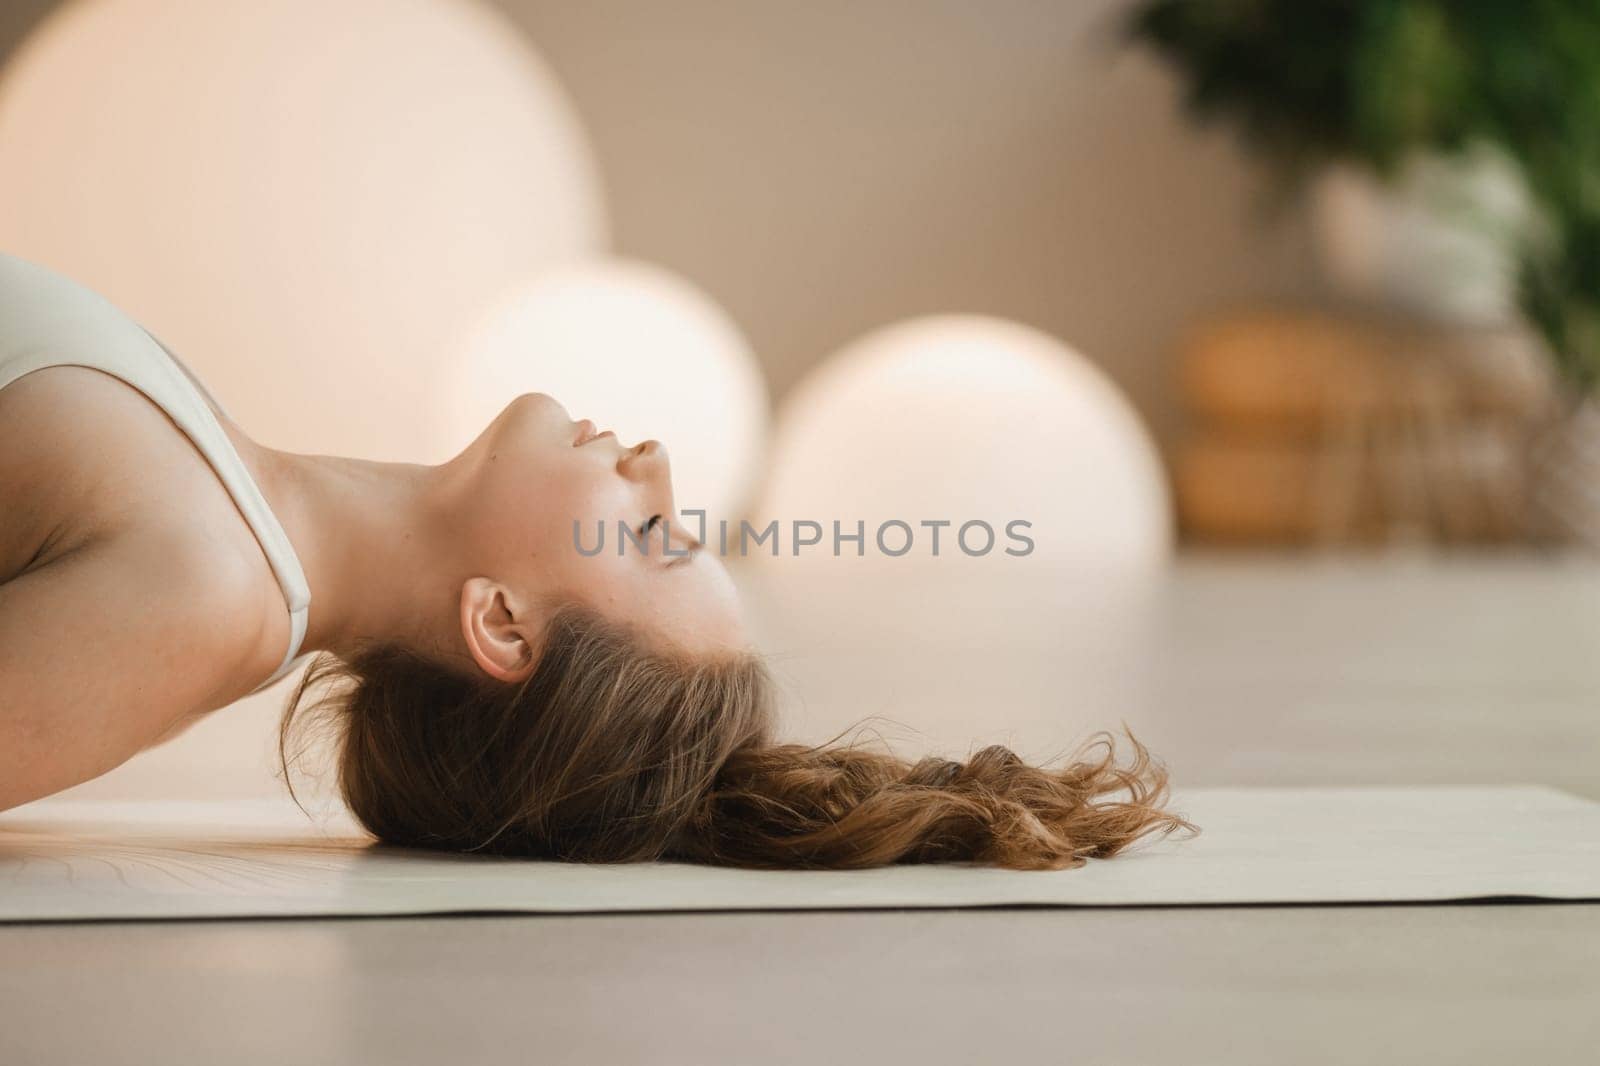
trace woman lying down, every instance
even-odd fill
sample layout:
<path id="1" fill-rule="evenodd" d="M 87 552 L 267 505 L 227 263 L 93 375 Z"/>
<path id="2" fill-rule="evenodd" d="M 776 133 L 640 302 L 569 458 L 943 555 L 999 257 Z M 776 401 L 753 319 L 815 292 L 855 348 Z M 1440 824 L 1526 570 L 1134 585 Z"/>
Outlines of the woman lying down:
<path id="1" fill-rule="evenodd" d="M 964 861 L 1026 869 L 1067 867 L 1185 824 L 1165 809 L 1165 775 L 1137 743 L 1124 763 L 1105 739 L 1059 770 L 1028 766 L 1005 747 L 987 747 L 963 763 L 928 757 L 914 764 L 859 747 L 781 743 L 773 735 L 772 683 L 742 628 L 735 591 L 719 560 L 661 520 L 676 513 L 666 451 L 652 439 L 629 447 L 540 394 L 516 397 L 465 451 L 438 467 L 281 453 L 252 441 L 153 337 L 96 294 L 36 265 L 0 255 L 0 810 L 98 776 L 317 655 L 286 710 L 281 741 L 312 720 L 337 728 L 339 789 L 355 816 L 380 840 L 400 845 L 595 862 L 675 859 L 744 866 L 860 868 L 900 862 Z M 575 515 L 662 537 L 661 550 L 583 554 L 573 542 Z"/>

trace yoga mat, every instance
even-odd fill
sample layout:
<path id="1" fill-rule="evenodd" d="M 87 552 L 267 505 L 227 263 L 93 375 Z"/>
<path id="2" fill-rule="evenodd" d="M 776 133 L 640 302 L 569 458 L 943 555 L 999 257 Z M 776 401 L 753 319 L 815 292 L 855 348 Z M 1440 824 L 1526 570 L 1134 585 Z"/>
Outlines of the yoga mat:
<path id="1" fill-rule="evenodd" d="M 1180 793 L 1174 805 L 1203 828 L 1198 839 L 1167 839 L 1073 870 L 1033 872 L 959 866 L 903 866 L 864 871 L 749 871 L 682 864 L 580 865 L 418 852 L 367 845 L 344 816 L 319 826 L 293 808 L 273 803 L 98 804 L 45 800 L 0 815 L 0 922 L 473 913 L 964 907 L 1007 905 L 1092 906 L 1399 902 L 1495 898 L 1600 899 L 1600 804 L 1542 787 L 1418 788 L 1200 789 Z"/>

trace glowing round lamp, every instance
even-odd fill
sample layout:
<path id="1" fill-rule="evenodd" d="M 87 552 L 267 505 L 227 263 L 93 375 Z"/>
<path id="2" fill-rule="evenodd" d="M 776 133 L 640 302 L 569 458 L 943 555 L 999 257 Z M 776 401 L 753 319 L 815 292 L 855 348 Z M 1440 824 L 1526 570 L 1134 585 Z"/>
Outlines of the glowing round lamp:
<path id="1" fill-rule="evenodd" d="M 751 528 L 777 523 L 781 551 L 749 551 L 737 573 L 748 590 L 760 642 L 807 699 L 794 724 L 806 741 L 824 740 L 871 713 L 903 751 L 963 752 L 983 743 L 1003 743 L 1042 761 L 1091 730 L 1138 718 L 1150 704 L 1154 623 L 1171 548 L 1171 509 L 1163 471 L 1147 433 L 1123 396 L 1097 368 L 1061 342 L 1024 325 L 978 316 L 939 316 L 892 325 L 850 344 L 805 378 L 780 406 L 769 478 Z M 1007 526 L 1020 520 L 1032 548 L 1007 535 Z M 865 541 L 834 543 L 834 523 Z M 818 536 L 822 542 L 794 551 L 794 541 Z"/>
<path id="2" fill-rule="evenodd" d="M 606 227 L 591 155 L 565 93 L 516 27 L 484 5 L 456 0 L 97 0 L 65 4 L 26 41 L 0 77 L 0 247 L 84 281 L 132 314 L 194 368 L 247 429 L 274 446 L 398 459 L 437 459 L 446 448 L 420 431 L 447 370 L 442 345 L 480 300 L 528 273 L 602 248 Z"/>
<path id="3" fill-rule="evenodd" d="M 487 308 L 450 358 L 455 370 L 442 410 L 455 443 L 462 446 L 519 393 L 538 391 L 555 396 L 575 418 L 588 418 L 628 443 L 654 437 L 664 444 L 671 459 L 678 507 L 730 515 L 743 499 L 762 455 L 768 420 L 767 395 L 761 373 L 740 330 L 716 304 L 689 283 L 659 267 L 625 260 L 598 259 L 545 272 L 508 292 Z"/>
<path id="4" fill-rule="evenodd" d="M 916 319 L 872 333 L 833 356 L 799 385 L 781 407 L 770 475 L 754 527 L 776 520 L 781 540 L 775 561 L 800 558 L 865 558 L 891 566 L 935 557 L 953 563 L 1066 564 L 1087 572 L 1151 571 L 1170 556 L 1172 519 L 1167 484 L 1156 452 L 1138 417 L 1108 378 L 1082 356 L 1050 336 L 1018 324 L 976 315 Z M 795 551 L 794 543 L 818 534 L 810 525 L 794 535 L 796 522 L 820 524 L 822 541 Z M 834 522 L 843 533 L 865 532 L 865 543 L 834 542 Z M 770 548 L 751 552 L 747 554 L 771 560 Z"/>

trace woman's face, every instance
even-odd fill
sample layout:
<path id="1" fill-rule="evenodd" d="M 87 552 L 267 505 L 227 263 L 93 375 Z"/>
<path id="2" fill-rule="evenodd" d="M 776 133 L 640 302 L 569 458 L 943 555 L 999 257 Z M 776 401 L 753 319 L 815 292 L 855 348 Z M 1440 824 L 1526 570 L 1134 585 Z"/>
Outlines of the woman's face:
<path id="1" fill-rule="evenodd" d="M 465 524 L 473 563 L 488 578 L 507 587 L 520 602 L 554 604 L 576 600 L 662 640 L 694 653 L 744 648 L 746 642 L 735 589 L 724 567 L 711 551 L 704 551 L 677 515 L 667 451 L 654 439 L 625 447 L 614 435 L 585 420 L 575 421 L 554 398 L 537 393 L 520 396 L 507 407 L 462 457 L 469 462 L 472 520 Z M 620 537 L 628 529 L 640 543 Z"/>

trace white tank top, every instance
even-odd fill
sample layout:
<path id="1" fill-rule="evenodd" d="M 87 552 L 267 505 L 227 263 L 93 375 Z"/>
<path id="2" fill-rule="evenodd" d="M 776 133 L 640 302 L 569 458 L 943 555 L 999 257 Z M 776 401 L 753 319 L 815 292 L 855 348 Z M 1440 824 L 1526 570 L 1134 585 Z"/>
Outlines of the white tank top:
<path id="1" fill-rule="evenodd" d="M 281 665 L 256 691 L 282 678 L 297 665 L 297 656 L 306 631 L 310 594 L 301 564 L 287 536 L 218 421 L 217 412 L 227 413 L 183 364 L 149 333 L 94 292 L 39 266 L 0 253 L 0 390 L 32 371 L 59 366 L 80 366 L 102 371 L 132 386 L 164 411 L 208 461 L 258 541 L 282 591 L 290 616 L 290 641 Z"/>

